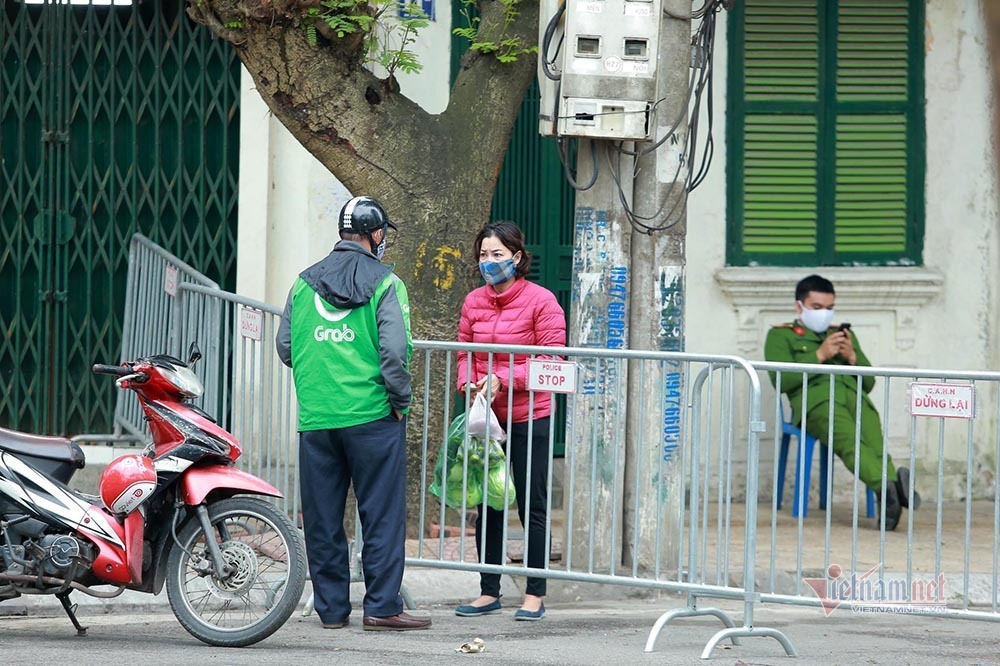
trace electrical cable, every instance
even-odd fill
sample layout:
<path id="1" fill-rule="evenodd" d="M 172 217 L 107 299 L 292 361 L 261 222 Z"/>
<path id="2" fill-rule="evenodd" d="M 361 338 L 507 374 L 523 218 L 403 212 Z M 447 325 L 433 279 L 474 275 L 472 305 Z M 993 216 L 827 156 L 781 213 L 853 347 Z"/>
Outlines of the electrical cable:
<path id="1" fill-rule="evenodd" d="M 541 47 L 540 62 L 544 75 L 551 80 L 558 81 L 561 79 L 561 73 L 555 74 L 550 68 L 562 47 L 563 40 L 561 37 L 556 53 L 550 61 L 548 53 L 552 38 L 560 20 L 565 12 L 566 7 L 565 0 L 560 0 L 559 6 L 556 12 L 549 21 L 544 32 Z"/>
<path id="2" fill-rule="evenodd" d="M 648 235 L 669 229 L 682 222 L 687 209 L 687 194 L 704 182 L 714 156 L 714 49 L 716 34 L 716 15 L 727 6 L 729 0 L 705 0 L 702 6 L 687 16 L 677 15 L 664 8 L 663 13 L 670 18 L 687 21 L 701 20 L 691 39 L 691 69 L 685 98 L 677 117 L 661 136 L 648 145 L 625 148 L 622 141 L 602 141 L 608 168 L 617 191 L 617 197 L 626 218 L 635 231 Z M 680 149 L 678 162 L 669 186 L 661 195 L 659 208 L 650 215 L 639 214 L 630 202 L 631 192 L 626 193 L 622 183 L 622 156 L 632 157 L 632 181 L 646 166 L 642 158 L 661 148 L 668 140 Z M 555 73 L 551 68 L 562 48 L 564 34 L 560 39 L 555 55 L 549 56 L 552 38 L 565 10 L 565 0 L 546 26 L 542 42 L 542 70 L 547 77 L 558 82 L 553 107 L 553 126 L 557 130 L 559 119 L 573 116 L 560 116 L 561 72 Z M 558 153 L 568 182 L 577 191 L 589 190 L 597 182 L 600 163 L 595 139 L 590 139 L 593 173 L 587 185 L 578 184 L 576 170 L 570 167 L 572 144 L 568 141 L 577 137 L 557 137 Z M 642 113 L 649 113 L 649 125 L 657 128 L 656 118 L 659 106 L 667 98 L 659 98 Z M 703 145 L 699 145 L 701 115 L 704 102 L 708 125 Z M 686 124 L 687 128 L 682 145 L 676 136 Z M 610 113 L 594 113 L 593 116 L 622 115 L 624 110 Z M 679 188 L 683 188 L 683 196 L 677 196 Z M 674 203 L 663 213 L 672 199 Z"/>
<path id="3" fill-rule="evenodd" d="M 590 147 L 592 159 L 592 176 L 588 184 L 584 186 L 580 186 L 576 181 L 576 174 L 569 168 L 569 156 L 567 152 L 567 147 L 565 143 L 565 137 L 558 137 L 557 142 L 557 148 L 564 171 L 564 175 L 572 188 L 578 191 L 586 191 L 593 187 L 598 178 L 599 172 L 599 164 L 596 149 L 596 143 L 594 139 L 590 139 Z"/>
<path id="4" fill-rule="evenodd" d="M 687 211 L 687 196 L 676 196 L 679 185 L 689 192 L 704 181 L 714 154 L 713 125 L 713 62 L 716 31 L 715 16 L 725 5 L 724 0 L 706 0 L 705 4 L 691 15 L 702 20 L 692 38 L 692 73 L 689 78 L 686 98 L 678 117 L 666 133 L 649 146 L 628 150 L 621 145 L 609 142 L 607 150 L 609 170 L 618 193 L 618 199 L 631 226 L 640 233 L 650 234 L 668 229 L 680 223 L 685 217 L 678 214 Z M 680 157 L 669 187 L 663 194 L 658 210 L 651 215 L 642 215 L 636 212 L 630 204 L 621 182 L 621 155 L 633 157 L 633 180 L 642 169 L 640 159 L 656 150 L 676 136 L 686 117 L 690 117 Z M 708 137 L 699 153 L 698 147 L 701 109 L 703 98 L 708 116 Z M 655 126 L 656 107 L 664 100 L 660 98 L 650 109 L 651 123 Z M 673 204 L 664 216 L 664 209 L 672 198 Z M 617 166 L 611 156 L 612 150 L 617 153 Z M 686 168 L 686 174 L 681 178 L 681 171 Z M 673 16 L 682 20 L 689 18 Z"/>

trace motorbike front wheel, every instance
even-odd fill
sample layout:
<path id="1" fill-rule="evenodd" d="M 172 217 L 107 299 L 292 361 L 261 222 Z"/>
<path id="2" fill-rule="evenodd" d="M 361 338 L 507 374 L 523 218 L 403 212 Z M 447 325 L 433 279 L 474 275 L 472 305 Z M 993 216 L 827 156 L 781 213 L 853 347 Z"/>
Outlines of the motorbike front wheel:
<path id="1" fill-rule="evenodd" d="M 189 520 L 181 530 L 168 558 L 166 584 L 169 601 L 174 614 L 187 631 L 200 640 L 213 646 L 240 647 L 259 642 L 272 634 L 289 618 L 302 596 L 306 573 L 304 547 L 297 531 L 289 519 L 266 501 L 249 497 L 235 497 L 210 504 L 208 510 L 215 537 L 230 571 L 223 579 L 216 575 L 199 520 Z"/>

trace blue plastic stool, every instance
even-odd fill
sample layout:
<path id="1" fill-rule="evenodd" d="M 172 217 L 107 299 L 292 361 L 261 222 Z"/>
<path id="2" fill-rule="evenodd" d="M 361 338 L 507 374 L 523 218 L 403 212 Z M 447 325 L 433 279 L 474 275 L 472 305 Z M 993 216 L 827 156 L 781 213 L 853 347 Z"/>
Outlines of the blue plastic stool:
<path id="1" fill-rule="evenodd" d="M 810 487 L 811 468 L 813 452 L 818 439 L 805 432 L 804 449 L 804 470 L 796 460 L 793 508 L 792 513 L 793 517 L 806 517 L 808 510 L 808 491 Z M 781 510 L 782 504 L 785 474 L 791 437 L 799 438 L 802 434 L 800 427 L 785 421 L 782 413 L 782 435 L 777 472 L 778 476 L 777 508 Z M 820 442 L 820 475 L 819 506 L 820 510 L 826 510 L 828 447 Z M 875 517 L 875 492 L 867 488 L 867 518 Z M 805 501 L 804 506 L 800 506 L 800 499 Z M 804 482 L 800 477 L 804 473 Z"/>

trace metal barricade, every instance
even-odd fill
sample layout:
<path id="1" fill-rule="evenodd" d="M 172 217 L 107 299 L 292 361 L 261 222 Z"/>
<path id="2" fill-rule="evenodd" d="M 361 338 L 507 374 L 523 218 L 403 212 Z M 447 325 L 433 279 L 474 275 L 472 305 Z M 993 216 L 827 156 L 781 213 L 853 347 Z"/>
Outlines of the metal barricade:
<path id="1" fill-rule="evenodd" d="M 143 356 L 166 353 L 182 356 L 178 332 L 182 317 L 180 311 L 180 289 L 187 285 L 199 285 L 213 289 L 219 289 L 216 283 L 143 235 L 134 234 L 130 244 L 123 323 L 120 361 L 132 361 Z M 116 400 L 113 428 L 114 432 L 109 434 L 87 434 L 76 436 L 73 440 L 85 445 L 90 443 L 143 442 L 149 441 L 149 434 L 138 402 L 129 392 L 119 391 Z M 110 457 L 94 453 L 106 453 L 104 448 L 87 447 L 89 460 L 93 462 L 108 462 Z M 213 396 L 218 393 L 219 385 L 210 381 L 206 383 L 206 395 Z"/>
<path id="2" fill-rule="evenodd" d="M 164 353 L 182 356 L 183 352 L 178 336 L 181 319 L 179 292 L 182 286 L 192 284 L 218 289 L 217 284 L 141 234 L 135 234 L 131 240 L 122 339 L 122 361 L 130 361 L 143 356 Z M 141 439 L 149 437 L 138 401 L 119 398 L 116 405 L 115 418 L 116 426 Z M 217 391 L 217 386 L 206 382 L 206 392 Z"/>
<path id="3" fill-rule="evenodd" d="M 662 614 L 645 643 L 650 652 L 667 623 L 689 616 L 712 615 L 726 625 L 705 644 L 703 659 L 722 641 L 751 636 L 774 637 L 791 656 L 795 651 L 784 633 L 754 624 L 757 603 L 781 603 L 865 612 L 881 610 L 993 621 L 1000 619 L 1000 492 L 1000 373 L 746 362 L 738 357 L 580 348 L 507 347 L 415 340 L 413 426 L 419 424 L 421 474 L 416 537 L 407 543 L 407 565 L 675 591 L 687 594 L 687 605 Z M 284 491 L 286 512 L 298 516 L 296 408 L 291 372 L 277 361 L 273 346 L 280 309 L 198 282 L 179 261 L 175 300 L 160 289 L 172 257 L 138 236 L 133 245 L 135 277 L 130 276 L 123 357 L 182 350 L 197 340 L 206 354 L 198 373 L 210 387 L 201 404 L 244 444 L 243 466 Z M 499 562 L 486 562 L 485 541 L 464 533 L 468 518 L 489 493 L 490 450 L 459 470 L 458 502 L 429 494 L 429 484 L 437 478 L 435 464 L 455 445 L 470 451 L 468 436 L 448 437 L 456 400 L 468 409 L 472 396 L 457 389 L 460 354 L 468 365 L 472 354 L 485 355 L 491 368 L 509 372 L 516 360 L 561 358 L 578 366 L 578 390 L 552 402 L 554 415 L 545 426 L 545 518 L 542 532 L 520 525 L 507 491 L 499 515 L 484 512 L 482 522 L 502 521 Z M 779 400 L 762 407 L 762 374 L 772 372 L 780 388 L 782 377 L 822 376 L 832 387 L 840 377 L 877 378 L 873 404 L 882 411 L 882 488 L 886 487 L 890 455 L 910 468 L 915 486 L 924 491 L 924 509 L 905 513 L 896 533 L 877 528 L 884 519 L 884 490 L 875 520 L 858 515 L 864 491 L 856 465 L 833 486 L 833 447 L 827 450 L 826 513 L 792 518 L 777 506 L 777 471 L 781 442 L 782 407 Z M 941 385 L 941 396 L 966 395 L 970 419 L 914 416 L 898 406 L 920 385 Z M 741 626 L 721 609 L 697 605 L 705 598 L 741 601 L 744 611 Z M 566 457 L 560 462 L 552 455 L 557 421 L 565 423 Z M 564 502 L 553 503 L 553 478 L 564 467 Z M 772 417 L 773 446 L 759 447 L 765 414 Z M 120 427 L 145 437 L 141 420 L 125 414 Z M 533 539 L 544 543 L 542 562 L 528 565 Z M 855 461 L 862 448 L 860 416 L 853 429 Z M 354 580 L 359 579 L 360 532 L 355 530 Z M 795 465 L 804 468 L 804 432 L 800 431 Z M 826 435 L 814 433 L 820 441 L 835 442 L 832 415 Z M 483 484 L 480 495 L 468 495 L 470 478 Z M 770 510 L 758 513 L 758 494 L 766 500 L 770 491 Z M 528 392 L 528 410 L 541 400 L 542 391 Z M 854 392 L 854 413 L 860 415 L 865 398 Z M 528 448 L 538 434 L 526 425 Z M 509 447 L 502 468 L 512 473 Z M 524 515 L 532 515 L 531 498 L 525 497 Z M 456 537 L 449 534 L 448 525 L 461 527 Z M 833 414 L 833 401 L 819 407 Z M 500 424 L 510 434 L 513 422 Z"/>
<path id="4" fill-rule="evenodd" d="M 733 405 L 738 383 L 743 386 L 746 448 L 745 495 L 745 525 L 756 525 L 758 445 L 764 425 L 760 419 L 760 385 L 755 371 L 741 358 L 693 354 L 576 348 L 516 347 L 421 341 L 414 345 L 422 356 L 421 486 L 417 542 L 406 560 L 408 565 L 684 592 L 689 594 L 689 607 L 666 613 L 655 625 L 646 646 L 651 650 L 662 627 L 673 618 L 697 615 L 714 615 L 727 626 L 710 639 L 702 656 L 709 656 L 719 641 L 754 636 L 775 637 L 790 655 L 795 651 L 782 632 L 753 624 L 754 576 L 731 576 L 730 563 L 742 565 L 742 572 L 755 570 L 755 530 L 745 538 L 733 538 L 733 455 L 737 417 Z M 511 506 L 479 515 L 480 537 L 446 536 L 445 525 L 466 526 L 468 514 L 489 496 L 490 449 L 473 464 L 482 467 L 474 474 L 467 455 L 453 465 L 449 486 L 434 461 L 449 458 L 449 446 L 469 450 L 469 434 L 449 437 L 451 396 L 455 393 L 461 355 L 467 363 L 477 353 L 502 377 L 515 376 L 512 367 L 517 361 L 557 357 L 579 364 L 583 390 L 566 396 L 565 498 L 562 509 L 552 506 L 553 438 L 555 418 L 549 421 L 547 486 L 544 533 L 525 524 L 519 537 Z M 681 441 L 664 446 L 667 423 L 662 409 L 678 386 L 687 386 L 693 373 L 696 377 L 689 406 L 690 428 L 681 428 Z M 698 597 L 742 600 L 745 605 L 742 627 L 718 608 L 697 608 Z M 501 520 L 502 534 L 498 562 L 486 562 L 486 536 L 490 520 Z M 629 378 L 648 388 L 651 400 L 641 400 L 627 418 L 625 403 Z M 544 538 L 544 563 L 528 564 L 532 538 Z M 453 496 L 428 494 L 428 478 L 453 489 Z M 500 426 L 511 433 L 513 397 L 508 392 L 508 422 Z M 532 515 L 531 494 L 523 499 L 523 514 Z M 504 466 L 510 474 L 512 454 L 509 442 Z M 481 492 L 470 491 L 470 478 L 483 485 Z M 526 446 L 530 452 L 534 436 L 529 425 Z M 530 413 L 536 393 L 528 392 Z M 719 479 L 711 478 L 710 469 L 719 470 Z M 436 415 L 433 397 L 443 411 Z M 714 369 L 724 373 L 717 383 Z M 687 397 L 679 392 L 682 409 Z"/>
<path id="5" fill-rule="evenodd" d="M 407 565 L 689 592 L 689 607 L 665 614 L 649 639 L 648 650 L 668 620 L 690 615 L 714 615 L 727 626 L 706 646 L 706 655 L 721 640 L 743 636 L 773 636 L 791 653 L 795 652 L 781 632 L 753 625 L 753 577 L 733 576 L 730 567 L 755 555 L 733 531 L 733 457 L 737 414 L 733 404 L 739 381 L 746 387 L 746 451 L 758 449 L 760 388 L 756 375 L 742 359 L 721 356 L 566 348 L 501 347 L 415 340 L 414 366 L 422 368 L 423 378 L 415 377 L 415 411 L 421 423 L 421 487 L 417 538 L 408 543 Z M 476 545 L 473 537 L 448 537 L 443 529 L 431 538 L 431 525 L 463 524 L 474 507 L 465 502 L 457 512 L 427 492 L 438 456 L 446 455 L 459 352 L 486 352 L 499 369 L 517 357 L 562 357 L 580 366 L 580 392 L 567 396 L 565 414 L 567 421 L 565 502 L 552 507 L 553 451 L 556 418 L 548 420 L 547 433 L 544 543 L 561 551 L 560 564 L 527 565 L 533 531 L 516 529 L 511 505 L 502 514 L 504 533 L 499 564 L 486 563 L 485 558 L 465 555 Z M 298 514 L 296 408 L 291 372 L 279 362 L 273 349 L 280 308 L 201 285 L 181 285 L 179 345 L 197 341 L 205 347 L 206 368 L 221 368 L 217 403 L 202 405 L 245 445 L 241 465 L 282 489 L 288 513 Z M 649 405 L 639 405 L 639 416 L 626 422 L 625 395 L 628 375 L 651 387 Z M 695 607 L 697 597 L 743 600 L 746 605 L 742 627 L 720 609 Z M 745 524 L 755 523 L 757 488 L 746 486 Z M 361 533 L 356 527 L 352 579 L 360 580 Z M 682 389 L 689 385 L 692 369 L 701 369 L 691 393 L 703 396 L 689 403 Z M 676 421 L 664 421 L 662 404 L 677 403 Z M 747 456 L 746 478 L 756 479 L 756 454 Z M 628 442 L 650 442 L 649 446 L 626 452 Z M 487 453 L 480 478 L 485 485 L 490 464 Z M 690 411 L 691 429 L 681 427 L 683 411 Z M 467 490 L 470 468 L 465 464 L 461 483 Z M 520 550 L 521 565 L 507 561 Z M 531 516 L 530 498 L 525 498 L 525 514 Z M 609 525 L 610 540 L 597 530 Z M 718 469 L 721 482 L 707 472 Z M 509 456 L 503 463 L 511 474 Z M 713 369 L 723 372 L 719 382 Z"/>
<path id="6" fill-rule="evenodd" d="M 809 390 L 823 390 L 835 397 L 811 408 L 809 417 L 822 416 L 829 425 L 821 432 L 811 432 L 818 440 L 853 449 L 854 469 L 846 469 L 834 456 L 834 445 L 827 448 L 826 511 L 791 517 L 790 507 L 777 509 L 777 490 L 781 413 L 780 399 L 775 400 L 770 511 L 746 531 L 762 530 L 769 538 L 758 540 L 760 558 L 771 563 L 760 596 L 761 602 L 821 606 L 828 614 L 839 608 L 856 612 L 884 612 L 999 621 L 1000 499 L 996 484 L 1000 474 L 1000 373 L 848 366 L 752 363 L 760 373 L 770 372 L 777 387 L 803 383 L 800 411 L 806 413 Z M 863 446 L 872 446 L 861 434 L 866 392 L 840 388 L 844 377 L 861 387 L 866 377 L 876 379 L 870 405 L 878 408 L 881 426 L 881 474 L 876 486 L 879 508 L 874 520 L 860 514 L 866 488 L 859 478 Z M 896 531 L 885 531 L 885 504 L 890 463 L 910 469 L 910 486 L 924 494 L 921 510 L 905 510 Z M 835 432 L 835 410 L 847 410 L 853 422 L 845 434 L 842 426 Z M 795 464 L 804 468 L 804 423 Z M 834 490 L 833 468 L 841 469 L 839 487 L 850 491 Z M 810 500 L 809 488 L 803 488 L 803 502 Z"/>
<path id="7" fill-rule="evenodd" d="M 746 479 L 757 479 L 756 463 L 760 429 L 760 386 L 748 363 L 736 357 L 570 348 L 504 347 L 415 340 L 414 366 L 422 368 L 423 378 L 415 377 L 415 411 L 421 423 L 421 489 L 417 538 L 408 543 L 407 565 L 497 573 L 689 593 L 689 607 L 668 612 L 657 622 L 646 646 L 649 651 L 666 622 L 685 616 L 714 615 L 726 625 L 704 648 L 707 656 L 719 641 L 747 636 L 769 636 L 778 639 L 790 655 L 795 652 L 781 631 L 753 625 L 754 578 L 733 574 L 731 568 L 753 571 L 754 543 L 734 531 L 733 467 L 737 412 L 733 407 L 739 384 L 745 389 Z M 438 455 L 446 455 L 459 352 L 487 353 L 498 369 L 522 356 L 548 358 L 555 355 L 580 365 L 580 391 L 566 397 L 565 415 L 567 479 L 563 506 L 552 507 L 554 418 L 547 425 L 545 520 L 543 539 L 548 552 L 555 542 L 561 550 L 560 564 L 527 565 L 533 531 L 525 528 L 517 538 L 510 505 L 501 513 L 504 528 L 499 565 L 465 553 L 475 547 L 475 539 L 461 534 L 455 541 L 442 530 L 431 538 L 430 516 L 440 525 L 463 524 L 474 507 L 465 502 L 457 512 L 426 492 Z M 195 283 L 178 285 L 176 346 L 199 342 L 205 355 L 197 374 L 215 373 L 218 390 L 201 404 L 245 446 L 240 465 L 283 490 L 285 511 L 298 517 L 296 406 L 291 372 L 279 362 L 273 349 L 280 308 Z M 745 605 L 742 627 L 720 609 L 696 607 L 698 597 L 741 600 Z M 629 375 L 651 390 L 627 419 L 625 402 Z M 757 488 L 749 482 L 745 489 L 745 525 L 755 524 Z M 361 532 L 355 528 L 352 580 L 360 580 Z M 684 391 L 695 373 L 691 402 Z M 490 465 L 487 453 L 481 477 L 485 483 Z M 676 413 L 665 418 L 667 404 L 676 404 Z M 464 466 L 462 484 L 467 490 L 469 466 Z M 689 412 L 690 428 L 683 427 L 683 412 Z M 530 498 L 525 498 L 525 514 L 531 516 Z M 510 561 L 520 549 L 520 565 Z M 529 392 L 530 403 L 542 393 Z"/>
<path id="8" fill-rule="evenodd" d="M 281 363 L 275 352 L 275 342 L 281 309 L 250 298 L 195 284 L 180 285 L 181 324 L 178 329 L 178 341 L 182 347 L 196 341 L 203 349 L 204 357 L 196 369 L 198 375 L 218 388 L 211 394 L 206 393 L 200 406 L 236 437 L 243 447 L 243 454 L 236 464 L 282 490 L 284 496 L 281 505 L 288 514 L 297 518 L 299 513 L 297 465 L 297 404 L 291 370 Z"/>

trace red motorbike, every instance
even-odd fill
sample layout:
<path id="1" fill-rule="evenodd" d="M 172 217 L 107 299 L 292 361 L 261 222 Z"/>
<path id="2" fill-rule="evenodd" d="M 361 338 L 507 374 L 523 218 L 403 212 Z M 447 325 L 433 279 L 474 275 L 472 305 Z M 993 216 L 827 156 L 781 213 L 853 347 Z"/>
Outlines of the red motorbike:
<path id="1" fill-rule="evenodd" d="M 188 363 L 167 355 L 151 356 L 118 366 L 94 365 L 93 373 L 115 375 L 120 388 L 135 391 L 152 432 L 152 444 L 144 453 L 118 456 L 101 475 L 98 497 L 83 494 L 65 485 L 86 462 L 81 448 L 66 438 L 36 436 L 0 428 L 0 586 L 0 601 L 26 594 L 52 594 L 57 597 L 80 635 L 85 634 L 68 597 L 74 590 L 97 597 L 114 597 L 126 589 L 159 594 L 165 582 L 171 608 L 186 631 L 213 646 L 246 646 L 267 638 L 288 619 L 302 596 L 306 570 L 304 547 L 298 532 L 286 515 L 258 496 L 281 497 L 279 489 L 233 466 L 242 453 L 238 441 L 201 409 L 186 402 L 203 394 L 203 386 L 190 367 L 202 356 L 193 344 Z M 118 589 L 95 589 L 110 585 Z"/>

